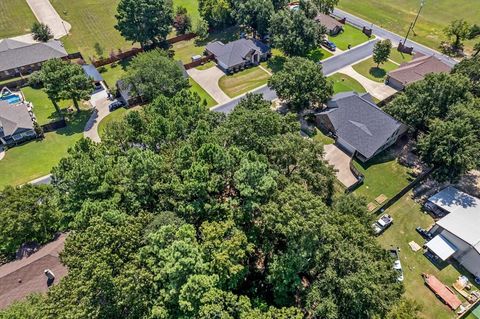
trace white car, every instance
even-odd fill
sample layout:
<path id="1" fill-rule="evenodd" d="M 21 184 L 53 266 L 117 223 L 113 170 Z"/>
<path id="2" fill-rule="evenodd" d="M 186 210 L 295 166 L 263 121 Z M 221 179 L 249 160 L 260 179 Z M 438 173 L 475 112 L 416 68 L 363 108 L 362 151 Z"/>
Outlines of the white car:
<path id="1" fill-rule="evenodd" d="M 384 214 L 372 225 L 374 232 L 377 235 L 381 234 L 384 231 L 390 226 L 391 226 L 393 222 L 393 218 L 389 215 L 388 214 Z"/>

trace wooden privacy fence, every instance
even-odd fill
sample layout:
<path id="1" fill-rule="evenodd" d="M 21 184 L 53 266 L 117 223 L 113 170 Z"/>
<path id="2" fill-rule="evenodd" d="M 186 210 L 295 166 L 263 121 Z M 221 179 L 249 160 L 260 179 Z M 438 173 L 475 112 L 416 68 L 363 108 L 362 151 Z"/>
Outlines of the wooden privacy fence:
<path id="1" fill-rule="evenodd" d="M 185 69 L 187 70 L 201 65 L 210 61 L 214 60 L 214 55 L 207 55 L 209 56 L 205 56 L 200 59 L 196 61 L 191 62 L 186 64 L 184 64 Z"/>

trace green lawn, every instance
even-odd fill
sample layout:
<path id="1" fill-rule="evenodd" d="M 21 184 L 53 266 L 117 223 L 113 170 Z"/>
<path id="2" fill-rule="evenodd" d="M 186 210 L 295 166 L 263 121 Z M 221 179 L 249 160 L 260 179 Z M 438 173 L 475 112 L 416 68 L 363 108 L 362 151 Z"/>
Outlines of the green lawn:
<path id="1" fill-rule="evenodd" d="M 480 2 L 477 0 L 443 0 L 429 1 L 427 0 L 424 8 L 419 18 L 415 28 L 416 36 L 412 35 L 411 39 L 435 49 L 439 47 L 441 41 L 445 39 L 443 30 L 452 20 L 462 18 L 472 23 L 480 24 Z M 365 0 L 361 1 L 355 0 L 343 0 L 339 2 L 339 8 L 343 9 L 369 21 L 397 33 L 402 36 L 405 35 L 418 10 L 420 2 L 419 0 Z M 467 48 L 471 48 L 476 41 L 466 41 Z"/>
<path id="2" fill-rule="evenodd" d="M 386 77 L 387 73 L 399 67 L 390 61 L 382 64 L 377 68 L 377 64 L 373 61 L 373 57 L 368 59 L 363 61 L 357 64 L 353 65 L 353 69 L 362 75 L 374 81 L 379 82 L 384 82 Z"/>
<path id="3" fill-rule="evenodd" d="M 336 46 L 341 50 L 348 50 L 348 45 L 351 45 L 352 48 L 358 45 L 368 41 L 370 39 L 362 31 L 348 24 L 344 24 L 344 31 L 335 36 L 329 36 L 329 40 L 335 43 Z"/>
<path id="4" fill-rule="evenodd" d="M 198 0 L 173 0 L 173 4 L 175 8 L 179 6 L 182 6 L 186 8 L 188 13 L 192 19 L 192 23 L 194 29 L 198 22 L 200 18 L 200 16 L 198 8 Z"/>
<path id="5" fill-rule="evenodd" d="M 101 74 L 103 78 L 109 87 L 110 89 L 114 89 L 115 87 L 116 82 L 125 74 L 127 69 L 130 62 L 130 60 L 125 60 L 118 63 L 111 64 L 105 66 L 105 71 L 101 72 Z"/>
<path id="6" fill-rule="evenodd" d="M 196 68 L 196 69 L 201 70 L 206 70 L 216 66 L 215 62 L 214 61 L 210 61 L 206 63 L 204 63 L 204 64 L 197 67 Z"/>
<path id="7" fill-rule="evenodd" d="M 366 92 L 365 88 L 356 80 L 347 75 L 341 73 L 337 73 L 327 77 L 333 82 L 334 94 L 335 94 L 343 92 L 355 91 L 356 92 L 362 93 Z"/>
<path id="8" fill-rule="evenodd" d="M 399 52 L 396 48 L 392 48 L 391 53 L 389 59 L 399 64 L 400 64 L 411 61 L 413 59 L 413 55 L 411 55 Z"/>
<path id="9" fill-rule="evenodd" d="M 30 28 L 35 21 L 37 21 L 33 13 L 25 0 L 0 0 L 0 39 L 5 38 L 22 35 L 30 32 Z"/>
<path id="10" fill-rule="evenodd" d="M 271 72 L 274 73 L 279 71 L 283 69 L 283 66 L 286 61 L 286 58 L 283 52 L 278 49 L 274 48 L 273 48 L 271 52 L 272 55 L 270 59 L 261 63 L 262 66 L 267 69 Z"/>
<path id="11" fill-rule="evenodd" d="M 421 246 L 425 243 L 423 239 L 414 229 L 418 226 L 424 228 L 428 228 L 434 224 L 434 220 L 429 215 L 422 212 L 420 205 L 411 199 L 412 193 L 408 193 L 390 208 L 385 211 L 394 218 L 394 224 L 382 235 L 378 239 L 383 248 L 399 247 L 402 266 L 404 274 L 405 296 L 410 299 L 416 300 L 422 307 L 421 317 L 427 319 L 448 319 L 455 318 L 455 314 L 434 295 L 424 283 L 421 273 L 426 273 L 433 274 L 445 284 L 451 286 L 456 280 L 460 274 L 458 266 L 449 265 L 441 270 L 432 264 L 427 258 L 423 256 L 422 250 L 415 252 L 411 250 L 408 243 L 413 240 Z"/>
<path id="12" fill-rule="evenodd" d="M 55 108 L 53 104 L 45 92 L 41 89 L 35 89 L 31 87 L 25 87 L 21 89 L 25 97 L 26 101 L 33 103 L 33 111 L 37 119 L 38 124 L 43 125 L 52 122 L 61 116 L 57 113 Z M 74 104 L 70 101 L 62 101 L 58 103 L 62 110 L 67 108 Z"/>
<path id="13" fill-rule="evenodd" d="M 122 107 L 112 112 L 101 121 L 98 125 L 98 132 L 100 137 L 104 137 L 105 131 L 109 124 L 110 123 L 121 120 L 127 113 L 131 111 L 131 109 L 127 109 Z"/>
<path id="14" fill-rule="evenodd" d="M 316 129 L 316 133 L 313 137 L 313 139 L 317 141 L 322 143 L 324 145 L 334 144 L 335 140 L 332 138 L 324 134 L 318 129 Z"/>
<path id="15" fill-rule="evenodd" d="M 254 67 L 231 75 L 225 75 L 219 79 L 219 84 L 220 88 L 230 97 L 233 98 L 256 88 L 266 84 L 270 76 L 267 72 L 258 67 Z"/>
<path id="16" fill-rule="evenodd" d="M 407 185 L 412 179 L 410 173 L 410 169 L 399 164 L 394 155 L 392 150 L 388 150 L 380 154 L 365 164 L 359 162 L 355 160 L 353 164 L 365 177 L 364 183 L 359 188 L 355 190 L 356 194 L 366 197 L 367 202 L 374 202 L 377 197 L 382 194 L 386 195 L 389 198 L 391 198 Z"/>
<path id="17" fill-rule="evenodd" d="M 318 62 L 326 59 L 332 56 L 333 56 L 333 54 L 323 48 L 318 48 L 314 50 L 313 50 L 308 53 L 307 58 L 315 62 Z"/>
<path id="18" fill-rule="evenodd" d="M 190 91 L 194 92 L 198 94 L 202 100 L 202 101 L 206 101 L 206 106 L 209 108 L 216 105 L 217 103 L 199 84 L 192 79 L 190 77 L 189 81 L 191 86 Z"/>
<path id="19" fill-rule="evenodd" d="M 67 155 L 67 150 L 77 142 L 82 137 L 85 124 L 90 115 L 90 111 L 81 111 L 81 113 L 72 116 L 72 120 L 67 127 L 54 132 L 46 133 L 43 140 L 29 142 L 25 144 L 7 150 L 5 158 L 0 161 L 0 190 L 8 185 L 18 185 L 26 183 L 36 178 L 49 174 L 51 170 L 61 159 Z"/>

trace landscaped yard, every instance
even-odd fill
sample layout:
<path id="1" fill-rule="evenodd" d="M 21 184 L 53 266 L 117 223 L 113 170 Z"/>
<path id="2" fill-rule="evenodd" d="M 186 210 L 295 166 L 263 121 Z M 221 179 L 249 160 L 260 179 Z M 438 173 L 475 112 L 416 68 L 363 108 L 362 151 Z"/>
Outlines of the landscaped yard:
<path id="1" fill-rule="evenodd" d="M 286 58 L 283 52 L 278 49 L 274 48 L 271 51 L 272 57 L 266 61 L 262 62 L 261 65 L 268 70 L 273 73 L 277 72 L 283 69 L 283 66 L 286 61 Z"/>
<path id="2" fill-rule="evenodd" d="M 35 21 L 37 21 L 33 13 L 25 0 L 0 0 L 0 39 L 5 38 L 22 35 L 30 32 L 30 28 Z"/>
<path id="3" fill-rule="evenodd" d="M 373 61 L 373 57 L 368 59 L 363 61 L 357 64 L 353 65 L 353 69 L 362 75 L 374 81 L 379 82 L 384 82 L 386 77 L 387 73 L 399 67 L 391 61 L 388 61 L 382 64 L 377 69 L 377 64 Z"/>
<path id="4" fill-rule="evenodd" d="M 413 59 L 413 55 L 411 55 L 399 52 L 396 48 L 392 48 L 391 53 L 389 59 L 399 64 L 400 64 L 411 61 Z"/>
<path id="5" fill-rule="evenodd" d="M 307 58 L 315 62 L 318 62 L 326 59 L 332 56 L 333 56 L 333 54 L 323 48 L 318 48 L 308 53 Z"/>
<path id="6" fill-rule="evenodd" d="M 198 94 L 202 100 L 202 101 L 206 101 L 206 106 L 209 108 L 215 106 L 217 103 L 200 85 L 192 79 L 190 77 L 189 81 L 191 86 L 190 91 L 194 92 Z"/>
<path id="7" fill-rule="evenodd" d="M 366 197 L 368 203 L 374 203 L 377 197 L 383 194 L 389 199 L 395 195 L 406 186 L 412 179 L 410 173 L 410 169 L 398 163 L 392 150 L 388 150 L 380 154 L 365 164 L 355 160 L 353 164 L 365 177 L 364 183 L 359 188 L 355 190 L 355 194 Z"/>
<path id="8" fill-rule="evenodd" d="M 334 144 L 335 142 L 336 141 L 332 138 L 324 134 L 318 129 L 316 129 L 316 133 L 313 137 L 313 139 L 319 142 L 320 142 L 324 145 Z"/>
<path id="9" fill-rule="evenodd" d="M 430 215 L 423 213 L 419 204 L 412 200 L 412 192 L 408 193 L 390 208 L 385 211 L 395 219 L 393 225 L 382 235 L 378 239 L 381 245 L 386 249 L 396 247 L 400 247 L 400 258 L 404 274 L 405 296 L 410 299 L 417 301 L 422 307 L 422 318 L 429 319 L 433 318 L 438 319 L 450 319 L 455 317 L 455 313 L 451 310 L 438 299 L 435 296 L 424 283 L 421 273 L 426 273 L 434 275 L 446 285 L 451 286 L 457 279 L 460 274 L 458 268 L 451 265 L 449 265 L 441 270 L 435 266 L 423 255 L 422 250 L 415 252 L 411 250 L 408 244 L 411 240 L 422 246 L 425 240 L 414 230 L 418 226 L 428 229 L 434 222 Z M 463 302 L 465 300 L 460 297 Z"/>
<path id="10" fill-rule="evenodd" d="M 100 73 L 105 81 L 110 89 L 114 89 L 117 81 L 125 74 L 127 69 L 130 62 L 129 60 L 125 60 L 114 64 L 106 65 L 105 67 L 105 71 Z"/>
<path id="11" fill-rule="evenodd" d="M 72 120 L 67 127 L 54 132 L 46 133 L 43 140 L 29 142 L 23 145 L 11 148 L 6 153 L 5 158 L 0 161 L 0 190 L 9 185 L 18 185 L 26 183 L 36 178 L 49 174 L 52 168 L 58 164 L 59 160 L 67 155 L 67 150 L 75 144 L 83 135 L 85 124 L 90 115 L 90 111 L 83 111 L 72 116 Z"/>
<path id="12" fill-rule="evenodd" d="M 353 91 L 357 92 L 362 93 L 366 92 L 365 88 L 356 80 L 347 75 L 340 73 L 336 73 L 332 75 L 327 78 L 333 82 L 334 94 L 345 92 Z"/>
<path id="13" fill-rule="evenodd" d="M 256 88 L 266 84 L 270 76 L 270 75 L 259 67 L 255 67 L 236 73 L 232 75 L 226 75 L 220 78 L 219 83 L 220 88 L 230 97 L 233 98 Z"/>
<path id="14" fill-rule="evenodd" d="M 55 108 L 53 104 L 45 92 L 41 89 L 35 89 L 31 87 L 25 87 L 21 89 L 25 97 L 26 101 L 33 103 L 33 111 L 37 119 L 38 124 L 43 125 L 54 121 L 60 117 L 57 113 Z M 62 110 L 67 108 L 74 103 L 70 101 L 60 101 L 58 104 Z"/>
<path id="15" fill-rule="evenodd" d="M 443 34 L 443 30 L 452 20 L 461 18 L 465 19 L 471 23 L 480 23 L 480 5 L 478 1 L 472 0 L 438 0 L 436 1 L 426 1 L 425 6 L 419 18 L 415 28 L 415 35 L 412 34 L 411 39 L 418 42 L 436 49 L 439 47 L 441 41 L 445 39 Z M 420 4 L 420 0 L 365 0 L 361 1 L 355 0 L 343 0 L 339 2 L 339 7 L 371 22 L 404 36 L 417 13 Z M 466 41 L 467 47 L 471 48 L 476 41 Z"/>
<path id="16" fill-rule="evenodd" d="M 335 36 L 329 36 L 329 40 L 335 43 L 336 46 L 341 50 L 348 50 L 348 44 L 352 48 L 360 44 L 368 41 L 369 37 L 365 35 L 362 31 L 348 24 L 344 24 L 344 31 Z"/>

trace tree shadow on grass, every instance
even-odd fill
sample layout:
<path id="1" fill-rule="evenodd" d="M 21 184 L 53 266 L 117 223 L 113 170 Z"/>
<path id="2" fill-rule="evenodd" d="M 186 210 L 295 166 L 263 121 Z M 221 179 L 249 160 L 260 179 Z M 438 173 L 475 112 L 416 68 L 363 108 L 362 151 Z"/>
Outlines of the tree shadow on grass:
<path id="1" fill-rule="evenodd" d="M 311 51 L 307 54 L 307 58 L 313 61 L 314 62 L 320 62 L 323 58 L 324 60 L 325 54 L 326 56 L 325 52 L 318 48 L 316 49 Z"/>
<path id="2" fill-rule="evenodd" d="M 67 123 L 67 126 L 56 131 L 57 134 L 69 136 L 81 133 L 83 132 L 87 121 L 92 113 L 92 110 L 80 110 L 80 112 L 74 112 L 64 117 Z"/>
<path id="3" fill-rule="evenodd" d="M 282 56 L 272 56 L 266 63 L 268 68 L 274 73 L 275 73 L 282 70 L 284 65 L 286 61 L 286 58 Z"/>
<path id="4" fill-rule="evenodd" d="M 369 74 L 378 79 L 382 79 L 386 77 L 387 71 L 386 70 L 379 67 L 371 67 L 369 71 Z"/>

